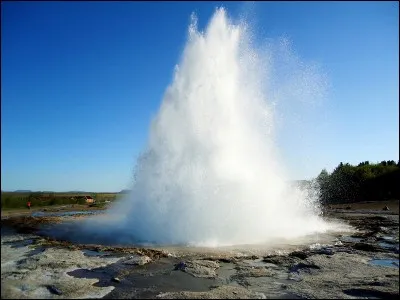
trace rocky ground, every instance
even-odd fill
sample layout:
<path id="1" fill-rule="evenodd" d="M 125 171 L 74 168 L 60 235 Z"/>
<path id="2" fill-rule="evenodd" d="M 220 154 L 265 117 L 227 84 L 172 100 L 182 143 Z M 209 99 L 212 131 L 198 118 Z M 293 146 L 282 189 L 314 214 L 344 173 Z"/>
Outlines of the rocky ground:
<path id="1" fill-rule="evenodd" d="M 1 250 L 1 298 L 127 298 L 212 299 L 223 298 L 227 299 L 272 298 L 292 299 L 313 298 L 359 298 L 384 299 L 399 298 L 399 218 L 398 211 L 357 211 L 345 208 L 326 211 L 326 218 L 340 219 L 349 224 L 355 229 L 352 233 L 339 235 L 326 244 L 309 244 L 288 248 L 284 251 L 276 251 L 254 255 L 229 252 L 201 253 L 194 251 L 178 254 L 162 249 L 145 249 L 137 247 L 117 247 L 97 245 L 71 244 L 65 241 L 57 241 L 38 234 L 37 229 L 42 226 L 62 221 L 72 216 L 36 216 L 10 217 L 2 219 Z"/>
<path id="2" fill-rule="evenodd" d="M 2 218 L 6 217 L 23 216 L 23 215 L 27 216 L 32 214 L 45 212 L 52 213 L 56 213 L 72 211 L 77 212 L 77 211 L 82 212 L 100 212 L 108 208 L 109 202 L 104 205 L 98 206 L 91 206 L 78 204 L 58 205 L 54 205 L 42 207 L 32 207 L 29 211 L 27 208 L 15 209 L 1 209 L 1 216 Z"/>

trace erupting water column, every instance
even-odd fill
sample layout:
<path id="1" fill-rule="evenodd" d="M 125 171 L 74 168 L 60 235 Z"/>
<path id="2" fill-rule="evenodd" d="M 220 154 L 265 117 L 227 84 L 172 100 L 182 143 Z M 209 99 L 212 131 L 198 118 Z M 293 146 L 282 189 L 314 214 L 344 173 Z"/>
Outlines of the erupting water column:
<path id="1" fill-rule="evenodd" d="M 159 244 L 190 244 L 211 246 L 241 244 L 264 243 L 274 238 L 291 238 L 326 230 L 327 226 L 320 217 L 316 198 L 308 193 L 290 185 L 277 155 L 273 135 L 273 119 L 269 95 L 264 91 L 268 83 L 262 58 L 253 47 L 245 24 L 234 25 L 227 17 L 225 9 L 217 9 L 204 33 L 198 31 L 195 16 L 189 28 L 189 37 L 180 62 L 176 68 L 172 84 L 167 89 L 158 114 L 152 122 L 147 147 L 138 161 L 132 193 L 113 207 L 108 214 L 109 223 L 101 234 L 107 234 L 117 241 L 152 242 Z M 91 224 L 99 219 L 87 220 Z"/>

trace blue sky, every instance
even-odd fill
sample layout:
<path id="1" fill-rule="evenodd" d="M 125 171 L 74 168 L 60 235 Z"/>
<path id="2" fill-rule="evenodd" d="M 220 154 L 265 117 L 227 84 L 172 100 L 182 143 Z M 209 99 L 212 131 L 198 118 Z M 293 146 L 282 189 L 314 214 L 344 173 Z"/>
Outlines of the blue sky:
<path id="1" fill-rule="evenodd" d="M 178 61 L 184 45 L 191 11 L 197 13 L 200 27 L 204 28 L 219 2 L 1 2 L 1 190 L 27 189 L 63 191 L 76 190 L 113 192 L 129 188 L 137 156 L 145 144 L 150 120 L 158 110 L 165 89 L 171 81 L 174 66 Z M 247 12 L 255 22 L 257 39 L 289 37 L 297 54 L 304 60 L 317 62 L 328 76 L 330 89 L 323 103 L 305 122 L 303 139 L 291 137 L 287 132 L 278 139 L 281 153 L 293 171 L 293 179 L 310 178 L 317 175 L 323 167 L 332 170 L 340 161 L 354 163 L 364 161 L 399 160 L 399 4 L 395 2 L 273 2 L 255 3 L 223 2 L 229 14 L 235 17 Z"/>

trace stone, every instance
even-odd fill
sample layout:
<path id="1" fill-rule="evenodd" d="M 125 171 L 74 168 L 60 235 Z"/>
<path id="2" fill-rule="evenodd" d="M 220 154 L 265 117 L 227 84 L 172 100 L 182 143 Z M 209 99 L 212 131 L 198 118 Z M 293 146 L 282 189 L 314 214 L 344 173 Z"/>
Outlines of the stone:
<path id="1" fill-rule="evenodd" d="M 147 256 L 129 256 L 128 259 L 123 262 L 124 264 L 133 265 L 144 265 L 150 262 L 151 262 L 151 258 Z"/>
<path id="2" fill-rule="evenodd" d="M 47 289 L 52 293 L 56 295 L 61 295 L 63 294 L 62 291 L 61 291 L 56 287 L 54 285 L 50 285 L 46 287 L 48 288 Z"/>
<path id="3" fill-rule="evenodd" d="M 312 263 L 302 263 L 302 262 L 295 265 L 289 269 L 289 272 L 294 273 L 294 272 L 299 273 L 299 272 L 314 273 L 312 270 L 318 270 L 322 269 L 318 266 Z"/>
<path id="4" fill-rule="evenodd" d="M 184 271 L 186 267 L 186 266 L 185 262 L 181 262 L 175 265 L 175 270 L 180 270 Z"/>
<path id="5" fill-rule="evenodd" d="M 304 251 L 295 251 L 289 254 L 289 256 L 293 257 L 297 257 L 303 260 L 304 259 L 305 259 L 310 255 Z"/>
<path id="6" fill-rule="evenodd" d="M 191 261 L 186 261 L 188 262 L 178 264 L 175 268 L 179 270 L 181 270 L 195 277 L 204 278 L 214 278 L 217 276 L 216 271 L 217 268 L 219 268 L 219 263 L 214 261 L 206 260 L 193 260 Z"/>
<path id="7" fill-rule="evenodd" d="M 217 288 L 211 289 L 210 291 L 200 292 L 183 291 L 179 292 L 170 292 L 162 293 L 156 296 L 156 298 L 167 299 L 266 299 L 266 295 L 264 293 L 256 292 L 246 288 L 233 286 L 224 285 Z"/>
<path id="8" fill-rule="evenodd" d="M 379 252 L 381 249 L 378 247 L 372 244 L 364 243 L 357 243 L 353 245 L 353 248 L 357 250 L 372 252 Z"/>

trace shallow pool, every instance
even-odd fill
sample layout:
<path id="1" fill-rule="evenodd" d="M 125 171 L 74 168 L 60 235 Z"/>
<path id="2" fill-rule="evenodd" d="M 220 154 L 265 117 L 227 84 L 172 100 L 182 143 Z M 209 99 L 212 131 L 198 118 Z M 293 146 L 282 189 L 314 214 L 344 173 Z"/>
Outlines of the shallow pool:
<path id="1" fill-rule="evenodd" d="M 399 268 L 399 259 L 374 259 L 369 261 L 370 264 L 379 266 L 388 267 Z"/>

